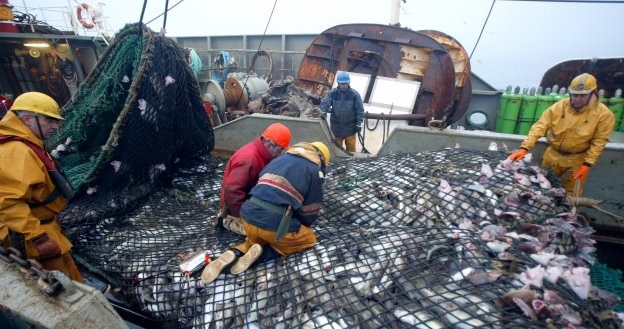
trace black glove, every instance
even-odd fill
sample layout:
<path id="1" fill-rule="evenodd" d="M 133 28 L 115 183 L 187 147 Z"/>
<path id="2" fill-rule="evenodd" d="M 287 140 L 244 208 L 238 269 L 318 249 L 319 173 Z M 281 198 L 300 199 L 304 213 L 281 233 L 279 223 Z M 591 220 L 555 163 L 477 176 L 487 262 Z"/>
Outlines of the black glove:
<path id="1" fill-rule="evenodd" d="M 50 239 L 46 233 L 42 236 L 32 240 L 32 242 L 36 249 L 39 254 L 38 260 L 44 260 L 51 259 L 57 257 L 61 255 L 61 251 L 59 245 L 55 241 Z"/>
<path id="2" fill-rule="evenodd" d="M 227 217 L 226 210 L 224 209 L 222 209 L 217 213 L 214 224 L 215 229 L 220 229 L 224 228 L 223 223 L 224 219 Z"/>

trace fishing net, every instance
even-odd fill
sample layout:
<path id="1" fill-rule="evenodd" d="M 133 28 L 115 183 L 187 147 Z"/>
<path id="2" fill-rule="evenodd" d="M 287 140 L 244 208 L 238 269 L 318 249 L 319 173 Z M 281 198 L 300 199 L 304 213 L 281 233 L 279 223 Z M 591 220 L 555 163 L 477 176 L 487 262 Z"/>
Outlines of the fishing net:
<path id="1" fill-rule="evenodd" d="M 64 118 L 63 127 L 47 141 L 52 154 L 58 159 L 64 169 L 69 180 L 79 193 L 89 196 L 74 203 L 84 203 L 100 216 L 109 211 L 122 212 L 131 208 L 133 201 L 147 195 L 152 188 L 170 180 L 170 174 L 183 162 L 209 153 L 214 145 L 213 131 L 201 99 L 197 81 L 184 59 L 184 52 L 175 42 L 135 23 L 122 29 L 73 98 L 62 110 Z M 82 217 L 95 215 L 79 207 L 73 214 L 83 213 Z M 81 217 L 74 217 L 72 221 L 81 221 Z M 94 208 L 93 203 L 100 204 Z"/>
<path id="2" fill-rule="evenodd" d="M 319 104 L 321 100 L 318 96 L 308 90 L 295 86 L 293 77 L 287 77 L 286 79 L 280 80 L 275 80 L 271 81 L 269 90 L 261 97 L 262 109 L 263 113 L 296 117 L 312 115 L 314 110 L 311 104 Z M 316 114 L 320 115 L 320 111 Z"/>
<path id="3" fill-rule="evenodd" d="M 609 268 L 607 265 L 599 262 L 596 262 L 592 267 L 590 272 L 591 276 L 592 284 L 603 289 L 611 292 L 617 295 L 621 298 L 624 298 L 624 282 L 622 281 L 623 275 L 621 270 Z M 617 312 L 624 312 L 624 304 L 619 304 L 613 309 Z"/>
<path id="4" fill-rule="evenodd" d="M 214 230 L 213 223 L 217 211 L 224 161 L 208 157 L 194 164 L 178 168 L 169 185 L 149 195 L 139 207 L 122 215 L 94 215 L 89 220 L 65 229 L 73 242 L 75 253 L 116 286 L 117 295 L 138 311 L 159 321 L 163 328 L 560 328 L 568 325 L 589 328 L 622 328 L 621 323 L 611 310 L 618 301 L 603 291 L 590 287 L 586 267 L 592 263 L 593 241 L 588 238 L 593 229 L 569 207 L 556 179 L 538 168 L 519 162 L 508 164 L 505 153 L 450 149 L 439 151 L 343 161 L 331 165 L 324 186 L 324 202 L 319 220 L 314 227 L 319 243 L 312 249 L 257 265 L 239 275 L 232 275 L 226 270 L 212 283 L 205 285 L 200 281 L 201 267 L 183 274 L 179 265 L 197 254 L 216 258 L 230 247 L 243 241 L 243 237 L 228 231 Z"/>

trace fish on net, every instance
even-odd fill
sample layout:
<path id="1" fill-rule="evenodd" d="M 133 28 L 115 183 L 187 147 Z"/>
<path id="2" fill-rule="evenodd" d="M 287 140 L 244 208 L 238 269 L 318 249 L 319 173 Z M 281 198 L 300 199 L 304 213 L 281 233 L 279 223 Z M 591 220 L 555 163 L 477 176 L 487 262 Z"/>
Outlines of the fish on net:
<path id="1" fill-rule="evenodd" d="M 224 163 L 207 155 L 214 145 L 212 130 L 201 103 L 196 80 L 183 60 L 183 52 L 171 41 L 135 24 L 123 29 L 71 103 L 64 108 L 65 127 L 51 138 L 52 153 L 60 160 L 80 195 L 60 216 L 79 263 L 115 285 L 117 297 L 144 314 L 160 321 L 163 328 L 462 328 L 557 327 L 573 326 L 617 328 L 622 324 L 609 313 L 614 304 L 588 282 L 587 265 L 593 261 L 591 229 L 568 204 L 558 182 L 537 167 L 521 163 L 506 163 L 504 153 L 452 149 L 338 162 L 331 166 L 324 187 L 324 202 L 317 226 L 318 244 L 312 249 L 258 265 L 238 276 L 225 273 L 209 284 L 202 284 L 198 271 L 182 272 L 180 265 L 198 253 L 216 257 L 243 239 L 230 231 L 214 231 Z"/>
<path id="2" fill-rule="evenodd" d="M 207 286 L 199 278 L 201 271 L 182 273 L 179 264 L 200 251 L 215 258 L 244 238 L 229 231 L 214 231 L 213 222 L 216 215 L 224 162 L 210 157 L 177 171 L 169 185 L 154 191 L 141 201 L 141 205 L 126 214 L 100 217 L 89 229 L 83 224 L 69 232 L 76 253 L 116 284 L 118 297 L 146 315 L 159 320 L 164 328 L 500 328 L 516 327 L 547 328 L 579 327 L 596 328 L 622 328 L 621 323 L 611 311 L 618 299 L 605 298 L 605 293 L 587 282 L 587 266 L 593 261 L 591 229 L 568 205 L 555 179 L 548 190 L 538 181 L 536 169 L 520 169 L 520 173 L 528 177 L 530 185 L 521 177 L 515 178 L 518 169 L 500 168 L 506 156 L 502 153 L 447 149 L 439 151 L 342 161 L 330 166 L 324 187 L 324 201 L 319 220 L 314 228 L 319 240 L 314 248 L 258 265 L 239 275 L 231 275 L 227 270 Z"/>

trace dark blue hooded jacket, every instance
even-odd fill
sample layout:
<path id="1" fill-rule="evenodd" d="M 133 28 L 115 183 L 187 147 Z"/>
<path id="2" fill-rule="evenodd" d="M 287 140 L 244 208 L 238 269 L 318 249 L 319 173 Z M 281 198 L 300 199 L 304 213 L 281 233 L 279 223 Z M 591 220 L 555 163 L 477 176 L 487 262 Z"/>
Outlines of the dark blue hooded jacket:
<path id="1" fill-rule="evenodd" d="M 271 161 L 262 171 L 257 185 L 250 190 L 250 195 L 277 206 L 284 208 L 291 205 L 293 210 L 292 218 L 288 232 L 297 232 L 301 225 L 310 226 L 317 220 L 323 198 L 322 186 L 325 168 L 321 163 L 314 147 L 306 143 L 299 143 L 290 148 L 287 154 L 278 157 Z M 247 199 L 243 204 L 240 213 L 244 220 L 251 224 L 267 230 L 277 231 L 282 218 L 282 214 L 277 214 Z"/>
<path id="2" fill-rule="evenodd" d="M 357 127 L 361 127 L 364 115 L 364 110 L 362 100 L 358 92 L 350 87 L 347 91 L 343 92 L 337 87 L 329 91 L 322 101 L 319 107 L 323 113 L 331 112 L 330 123 L 332 132 L 337 137 L 343 138 L 358 133 Z"/>

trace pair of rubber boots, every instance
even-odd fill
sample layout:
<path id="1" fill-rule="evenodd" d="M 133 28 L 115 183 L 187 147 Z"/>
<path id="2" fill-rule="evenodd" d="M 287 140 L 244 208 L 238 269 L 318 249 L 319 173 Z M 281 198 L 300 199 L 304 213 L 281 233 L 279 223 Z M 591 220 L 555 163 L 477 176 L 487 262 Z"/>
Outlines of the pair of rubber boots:
<path id="1" fill-rule="evenodd" d="M 260 244 L 255 244 L 242 256 L 238 258 L 236 252 L 241 252 L 237 250 L 228 250 L 218 258 L 207 265 L 203 271 L 201 277 L 203 283 L 206 284 L 210 283 L 216 279 L 223 270 L 225 268 L 234 263 L 230 270 L 230 274 L 238 275 L 246 270 L 259 259 L 263 252 L 263 248 Z"/>

